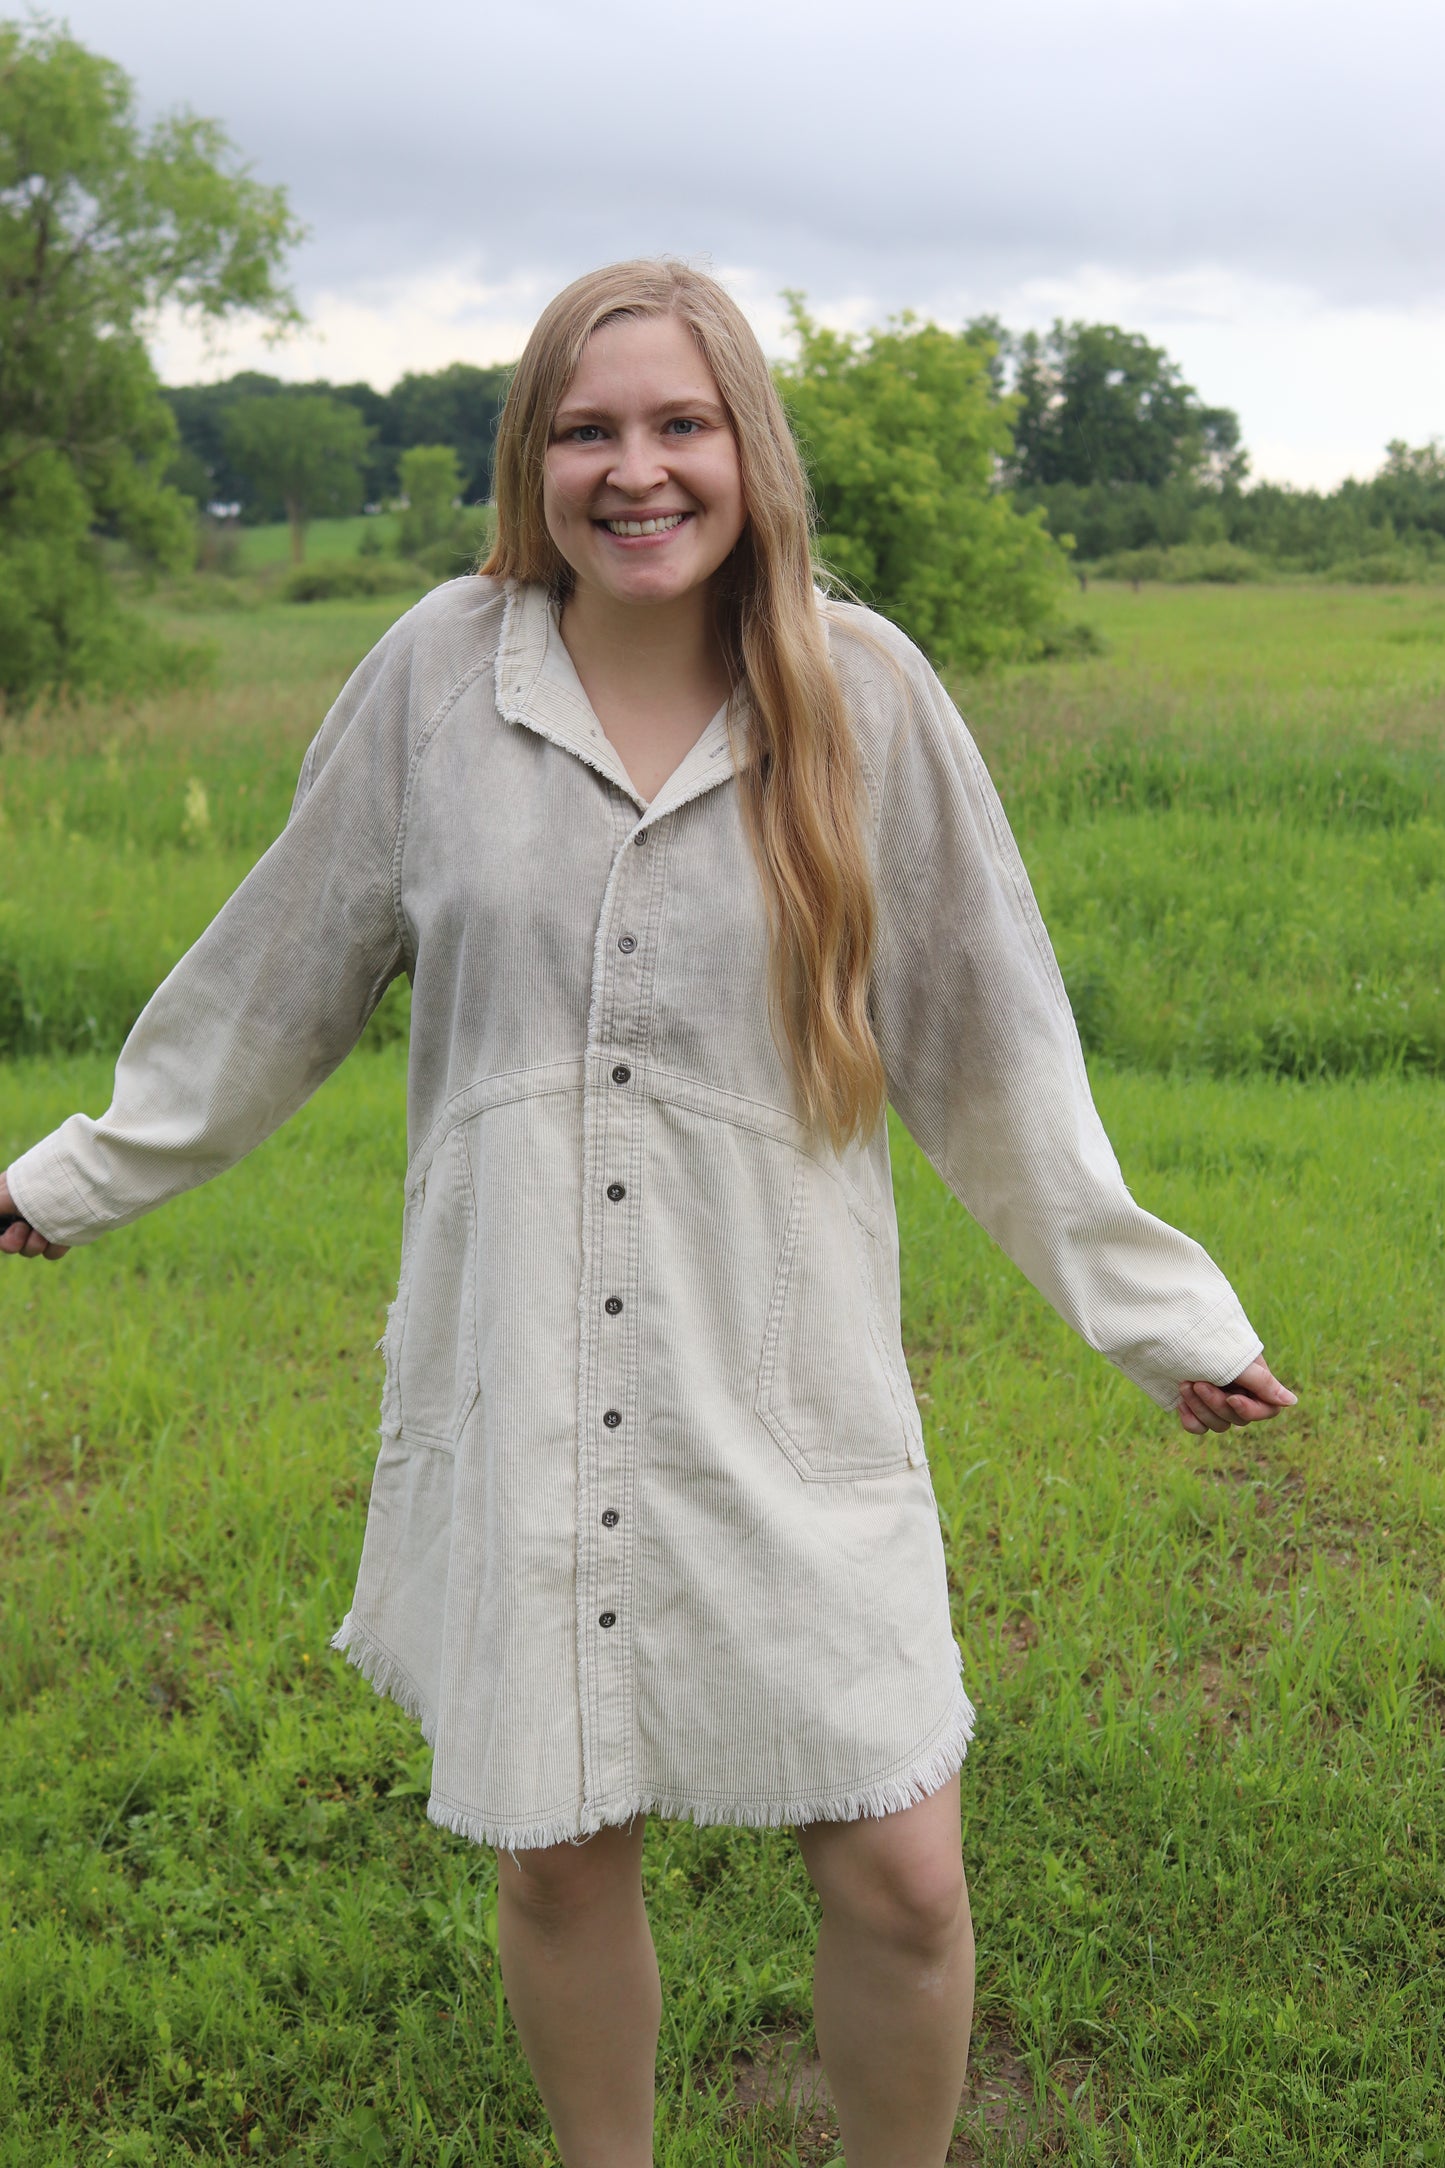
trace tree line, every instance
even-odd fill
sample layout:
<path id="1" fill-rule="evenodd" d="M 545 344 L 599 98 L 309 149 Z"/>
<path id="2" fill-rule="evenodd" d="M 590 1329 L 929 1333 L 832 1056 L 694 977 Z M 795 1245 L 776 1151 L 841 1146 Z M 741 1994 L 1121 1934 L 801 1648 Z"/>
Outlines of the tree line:
<path id="1" fill-rule="evenodd" d="M 259 373 L 169 390 L 158 382 L 145 335 L 167 306 L 216 325 L 240 314 L 284 329 L 300 320 L 283 265 L 300 232 L 283 189 L 257 182 L 217 124 L 183 112 L 143 123 L 131 79 L 46 19 L 0 23 L 0 701 L 27 701 L 56 686 L 135 690 L 188 666 L 145 618 L 123 608 L 111 570 L 117 543 L 144 567 L 177 573 L 195 564 L 197 506 L 238 502 L 249 519 L 288 518 L 299 557 L 308 519 L 401 495 L 412 500 L 401 544 L 429 575 L 457 569 L 453 506 L 484 501 L 508 371 L 463 365 L 405 376 L 387 393 L 359 383 L 290 385 Z M 863 335 L 823 328 L 792 294 L 789 351 L 776 376 L 810 471 L 822 562 L 916 637 L 938 663 L 960 669 L 1065 651 L 1085 632 L 1063 613 L 1071 564 L 1144 576 L 1239 577 L 1268 563 L 1350 577 L 1407 577 L 1445 564 L 1445 453 L 1393 443 L 1379 475 L 1326 494 L 1250 485 L 1237 416 L 1203 401 L 1164 350 L 1120 326 L 1057 322 L 1049 333 L 1014 333 L 990 317 L 950 330 L 907 313 Z"/>
<path id="2" fill-rule="evenodd" d="M 948 433 L 953 460 L 967 466 L 977 431 L 984 427 L 989 451 L 972 487 L 1009 497 L 1016 512 L 1035 512 L 1080 568 L 1167 575 L 1173 558 L 1183 574 L 1227 579 L 1265 568 L 1363 578 L 1403 577 L 1445 562 L 1445 448 L 1392 441 L 1377 474 L 1324 492 L 1252 480 L 1236 412 L 1204 402 L 1166 351 L 1139 333 L 1112 324 L 1057 321 L 1049 332 L 1013 332 L 993 316 L 978 317 L 954 333 L 904 317 L 860 343 L 821 332 L 794 296 L 792 326 L 798 353 L 779 367 L 779 382 L 804 441 L 826 531 L 841 534 L 828 515 L 845 483 L 836 466 L 845 435 L 809 433 L 819 379 L 831 367 L 858 393 L 885 367 L 913 383 L 918 424 Z M 408 373 L 387 393 L 362 383 L 293 385 L 253 373 L 165 392 L 181 441 L 169 477 L 193 500 L 238 503 L 247 521 L 287 515 L 276 460 L 257 457 L 255 401 L 291 401 L 298 460 L 310 446 L 313 511 L 352 511 L 405 494 L 400 462 L 410 446 L 447 445 L 456 454 L 459 499 L 477 505 L 489 499 L 493 441 L 511 370 L 456 363 L 431 374 Z M 834 561 L 860 572 L 858 551 L 843 539 Z M 954 364 L 924 391 L 921 380 L 951 352 Z M 270 419 L 269 442 L 287 431 L 279 408 Z M 322 446 L 335 454 L 323 475 Z"/>
<path id="3" fill-rule="evenodd" d="M 334 443 L 342 474 L 336 509 L 351 513 L 404 494 L 399 462 L 411 447 L 445 445 L 456 454 L 459 493 L 466 504 L 484 503 L 490 496 L 494 433 L 512 371 L 508 366 L 485 368 L 458 361 L 436 372 L 404 374 L 388 392 L 364 383 L 290 383 L 260 372 L 239 372 L 223 382 L 166 388 L 163 395 L 175 421 L 179 442 L 167 478 L 196 503 L 239 503 L 243 520 L 257 522 L 285 517 L 283 494 L 275 480 L 275 460 L 258 462 L 251 439 L 260 402 L 307 402 L 303 415 Z M 278 408 L 271 435 L 287 430 Z"/>

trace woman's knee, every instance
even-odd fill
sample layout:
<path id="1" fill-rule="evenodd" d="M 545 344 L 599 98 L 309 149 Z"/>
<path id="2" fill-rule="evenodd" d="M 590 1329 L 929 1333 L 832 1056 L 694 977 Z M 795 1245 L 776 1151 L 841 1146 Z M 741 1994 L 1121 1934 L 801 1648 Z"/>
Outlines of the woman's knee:
<path id="1" fill-rule="evenodd" d="M 499 1900 L 507 1907 L 542 1924 L 572 1920 L 597 1907 L 612 1904 L 640 1887 L 641 1826 L 602 1830 L 579 1844 L 565 1842 L 550 1847 L 498 1853 Z"/>
<path id="2" fill-rule="evenodd" d="M 873 1863 L 872 1871 L 861 1876 L 853 1897 L 853 1908 L 874 1934 L 908 1955 L 929 1962 L 952 1950 L 967 1914 L 966 1894 L 961 1859 L 941 1854 L 930 1857 L 908 1857 L 902 1861 Z"/>
<path id="3" fill-rule="evenodd" d="M 933 1827 L 904 1827 L 903 1817 L 886 1817 L 870 1823 L 831 1825 L 825 1842 L 809 1844 L 803 1831 L 805 1856 L 826 1915 L 845 1916 L 850 1925 L 897 1948 L 900 1953 L 930 1962 L 948 1954 L 970 1930 L 966 1884 L 957 1827 L 935 1817 Z"/>

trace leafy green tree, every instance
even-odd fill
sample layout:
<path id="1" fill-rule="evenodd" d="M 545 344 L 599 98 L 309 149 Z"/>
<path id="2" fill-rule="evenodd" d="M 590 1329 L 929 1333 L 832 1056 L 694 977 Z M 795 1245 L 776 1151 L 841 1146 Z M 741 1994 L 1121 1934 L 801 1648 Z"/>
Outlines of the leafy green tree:
<path id="1" fill-rule="evenodd" d="M 242 398 L 269 396 L 331 396 L 355 408 L 372 433 L 362 469 L 366 501 L 383 501 L 399 491 L 399 460 L 408 446 L 446 443 L 456 452 L 461 472 L 459 493 L 466 504 L 489 499 L 496 424 L 511 374 L 510 367 L 484 369 L 459 362 L 436 372 L 407 374 L 387 393 L 361 382 L 337 385 L 321 380 L 295 386 L 259 372 L 242 372 L 222 382 L 170 388 L 166 391 L 186 449 L 194 453 L 209 474 L 211 496 L 228 502 L 246 497 L 245 481 L 232 464 L 225 446 L 225 420 L 231 408 Z"/>
<path id="2" fill-rule="evenodd" d="M 1112 325 L 1056 322 L 1047 337 L 1030 331 L 1014 341 L 1016 414 L 1012 479 L 1025 489 L 1133 485 L 1159 490 L 1176 482 L 1238 484 L 1248 461 L 1240 448 L 1238 418 L 1230 409 L 1205 406 L 1166 353 L 1140 335 Z"/>
<path id="3" fill-rule="evenodd" d="M 990 373 L 994 342 L 984 335 L 951 332 L 907 314 L 859 338 L 825 329 L 808 317 L 801 296 L 787 296 L 797 352 L 777 369 L 778 385 L 807 463 L 819 518 L 819 548 L 826 563 L 911 635 L 938 663 L 970 667 L 1031 652 L 1057 608 L 1067 561 L 1037 513 L 1021 514 L 998 486 L 1001 465 L 1011 453 L 1011 401 L 999 396 Z"/>
<path id="4" fill-rule="evenodd" d="M 0 695 L 23 700 L 60 683 L 135 681 L 168 666 L 156 642 L 135 633 L 113 597 L 98 550 L 99 534 L 117 534 L 154 565 L 180 565 L 191 551 L 191 506 L 164 478 L 177 447 L 176 429 L 142 342 L 145 328 L 167 303 L 215 322 L 246 309 L 285 324 L 297 313 L 277 274 L 287 247 L 300 235 L 282 191 L 261 186 L 236 167 L 231 146 L 216 124 L 182 112 L 145 127 L 137 119 L 133 86 L 122 70 L 46 22 L 0 23 Z"/>
<path id="5" fill-rule="evenodd" d="M 1368 488 L 1379 520 L 1388 520 L 1405 537 L 1413 533 L 1445 539 L 1445 442 L 1436 437 L 1422 446 L 1412 447 L 1399 438 L 1389 441 L 1385 464 Z"/>
<path id="6" fill-rule="evenodd" d="M 306 525 L 318 514 L 355 512 L 362 501 L 362 468 L 370 432 L 354 406 L 332 397 L 313 394 L 290 397 L 263 396 L 244 399 L 233 405 L 225 421 L 225 442 L 232 465 L 247 479 L 252 494 L 263 503 L 279 503 L 290 526 L 292 562 L 299 565 L 304 559 Z"/>
<path id="7" fill-rule="evenodd" d="M 459 493 L 465 503 L 480 503 L 490 498 L 496 427 L 512 372 L 511 366 L 483 367 L 459 362 L 434 372 L 404 374 L 387 395 L 389 434 L 399 450 L 409 446 L 447 444 L 455 449 L 461 469 Z"/>
<path id="8" fill-rule="evenodd" d="M 429 547 L 441 539 L 445 530 L 453 524 L 453 511 L 463 483 L 456 453 L 450 445 L 414 445 L 401 454 L 398 479 L 409 506 L 402 517 L 401 546 L 404 555 Z"/>
<path id="9" fill-rule="evenodd" d="M 227 503 L 246 501 L 247 482 L 231 462 L 226 441 L 226 421 L 233 408 L 244 399 L 286 395 L 292 388 L 275 376 L 260 371 L 243 371 L 219 382 L 164 388 L 163 395 L 176 421 L 181 448 L 178 458 L 193 475 L 198 467 L 206 476 L 206 498 Z"/>

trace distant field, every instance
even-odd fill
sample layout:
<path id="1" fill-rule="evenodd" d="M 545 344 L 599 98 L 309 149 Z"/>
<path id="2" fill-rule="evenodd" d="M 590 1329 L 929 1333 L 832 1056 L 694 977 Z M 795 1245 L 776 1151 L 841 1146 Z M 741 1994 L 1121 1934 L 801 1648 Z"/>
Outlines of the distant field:
<path id="1" fill-rule="evenodd" d="M 1008 804 L 1081 1013 L 1102 1112 L 1139 1201 L 1198 1235 L 1227 1268 L 1301 1406 L 1285 1422 L 1218 1440 L 1189 1438 L 1071 1336 L 971 1223 L 895 1125 L 906 1344 L 923 1411 L 979 1735 L 963 1776 L 964 1835 L 981 1950 L 975 2070 L 1049 2106 L 958 2156 L 989 2165 L 1440 2168 L 1445 2115 L 1441 1829 L 1445 1829 L 1445 1409 L 1445 997 L 1445 601 L 1438 590 L 1094 588 L 1077 603 L 1110 643 L 1106 655 L 956 688 Z M 274 2161 L 292 2168 L 541 2168 L 555 2159 L 499 1997 L 493 1859 L 425 1823 L 428 1757 L 413 1726 L 325 1647 L 351 1596 L 375 1441 L 378 1333 L 394 1284 L 404 1152 L 404 994 L 392 994 L 365 1050 L 243 1168 L 57 1267 L 0 1266 L 0 1646 L 0 2168 Z M 138 1006 L 285 819 L 302 750 L 346 673 L 395 612 L 378 602 L 175 613 L 170 629 L 217 641 L 217 682 L 204 692 L 13 726 L 0 751 L 0 1050 L 0 1164 L 75 1107 L 105 1105 L 112 1050 Z M 837 2157 L 770 2111 L 735 2106 L 732 2053 L 806 2022 L 812 1899 L 789 1838 L 671 1825 L 649 1832 L 647 1884 L 667 1986 L 657 2160 L 667 2168 L 819 2168 Z"/>
<path id="2" fill-rule="evenodd" d="M 355 556 L 363 538 L 380 542 L 384 550 L 393 549 L 399 526 L 398 515 L 382 513 L 368 516 L 316 519 L 308 524 L 305 535 L 305 549 L 307 561 Z M 238 569 L 245 571 L 288 565 L 291 560 L 290 528 L 285 522 L 239 527 Z"/>
<path id="3" fill-rule="evenodd" d="M 1020 836 L 1091 1052 L 1132 1066 L 1220 1075 L 1445 1074 L 1445 638 L 1445 600 L 1438 591 L 1095 589 L 1078 603 L 1109 641 L 1109 653 L 1088 662 L 1013 672 L 958 690 Z M 12 729 L 0 781 L 0 1052 L 115 1047 L 152 988 L 284 822 L 302 752 L 349 668 L 398 611 L 386 600 L 178 614 L 168 629 L 214 640 L 221 658 L 214 688 Z"/>

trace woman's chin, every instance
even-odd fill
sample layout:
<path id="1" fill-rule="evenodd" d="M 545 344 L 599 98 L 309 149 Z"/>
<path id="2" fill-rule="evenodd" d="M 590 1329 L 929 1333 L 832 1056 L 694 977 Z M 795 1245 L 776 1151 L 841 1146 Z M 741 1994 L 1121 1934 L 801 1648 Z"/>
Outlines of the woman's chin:
<path id="1" fill-rule="evenodd" d="M 691 567 L 654 565 L 639 562 L 635 566 L 608 564 L 594 583 L 598 590 L 620 605 L 639 606 L 673 603 L 706 584 L 707 575 Z"/>

